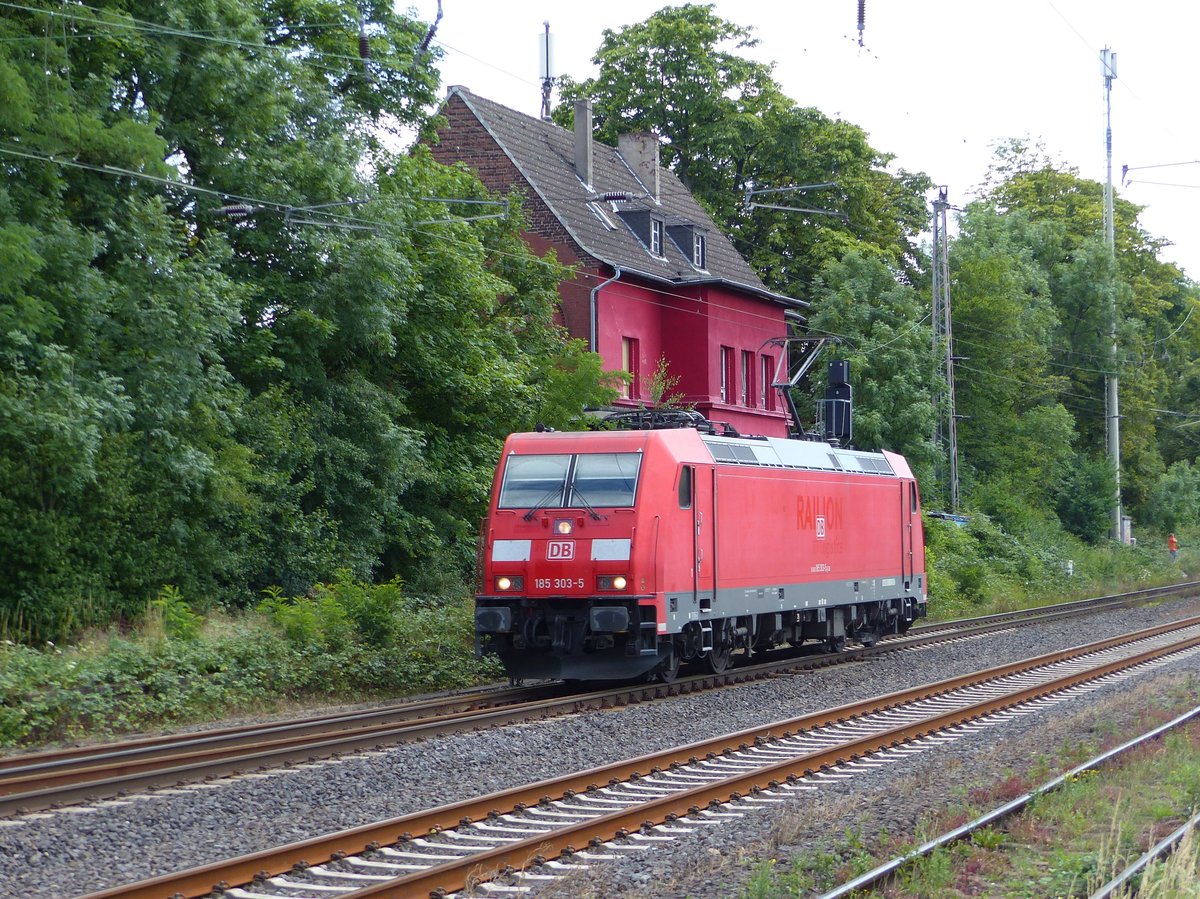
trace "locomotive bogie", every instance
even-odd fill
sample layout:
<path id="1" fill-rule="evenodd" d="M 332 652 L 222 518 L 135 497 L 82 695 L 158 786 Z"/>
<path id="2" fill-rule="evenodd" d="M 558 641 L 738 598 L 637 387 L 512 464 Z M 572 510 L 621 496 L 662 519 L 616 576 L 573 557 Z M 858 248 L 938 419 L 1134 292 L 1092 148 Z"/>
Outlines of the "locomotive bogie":
<path id="1" fill-rule="evenodd" d="M 926 610 L 924 556 L 916 485 L 902 457 L 771 438 L 720 438 L 684 430 L 527 434 L 510 436 L 493 489 L 492 505 L 481 539 L 476 628 L 480 649 L 497 653 L 513 678 L 611 679 L 657 673 L 669 679 L 688 661 L 720 671 L 736 660 L 773 647 L 816 642 L 837 649 L 850 637 L 867 643 L 904 630 Z"/>

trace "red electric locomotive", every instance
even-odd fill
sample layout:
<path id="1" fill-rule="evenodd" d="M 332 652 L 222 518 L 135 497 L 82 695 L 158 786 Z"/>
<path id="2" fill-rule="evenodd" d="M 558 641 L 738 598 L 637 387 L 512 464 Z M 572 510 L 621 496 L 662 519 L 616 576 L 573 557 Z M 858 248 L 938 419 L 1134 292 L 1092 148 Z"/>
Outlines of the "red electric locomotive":
<path id="1" fill-rule="evenodd" d="M 883 634 L 903 632 L 926 611 L 927 587 L 917 485 L 904 458 L 890 452 L 864 452 L 823 442 L 762 437 L 734 437 L 679 427 L 662 429 L 511 434 L 505 445 L 481 538 L 476 630 L 480 651 L 497 652 L 511 678 L 626 679 L 647 675 L 674 680 L 682 663 L 698 660 L 711 671 L 725 671 L 736 652 L 748 655 L 777 645 L 817 641 L 836 651 L 849 636 L 870 645 Z"/>

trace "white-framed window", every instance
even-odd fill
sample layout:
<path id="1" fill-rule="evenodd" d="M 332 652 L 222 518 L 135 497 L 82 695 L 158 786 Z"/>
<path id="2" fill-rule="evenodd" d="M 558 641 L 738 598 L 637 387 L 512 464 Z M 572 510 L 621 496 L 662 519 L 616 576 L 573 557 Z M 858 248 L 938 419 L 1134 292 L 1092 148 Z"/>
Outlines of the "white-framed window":
<path id="1" fill-rule="evenodd" d="M 706 268 L 706 239 L 705 235 L 699 232 L 693 232 L 693 250 L 692 259 L 693 265 L 697 268 L 702 269 Z"/>
<path id="2" fill-rule="evenodd" d="M 728 403 L 731 399 L 733 352 L 731 347 L 721 346 L 720 351 L 719 363 L 720 367 L 720 389 L 719 396 L 721 402 Z"/>
<path id="3" fill-rule="evenodd" d="M 740 382 L 740 404 L 744 406 L 752 406 L 754 402 L 754 353 L 750 351 L 742 351 L 741 355 Z"/>
<path id="4" fill-rule="evenodd" d="M 769 355 L 762 355 L 761 360 L 761 377 L 759 385 L 759 399 L 761 408 L 769 410 L 773 408 L 773 393 L 771 386 L 773 379 L 774 361 Z"/>
<path id="5" fill-rule="evenodd" d="M 663 256 L 663 238 L 664 224 L 662 219 L 652 218 L 650 225 L 650 252 L 656 256 Z"/>

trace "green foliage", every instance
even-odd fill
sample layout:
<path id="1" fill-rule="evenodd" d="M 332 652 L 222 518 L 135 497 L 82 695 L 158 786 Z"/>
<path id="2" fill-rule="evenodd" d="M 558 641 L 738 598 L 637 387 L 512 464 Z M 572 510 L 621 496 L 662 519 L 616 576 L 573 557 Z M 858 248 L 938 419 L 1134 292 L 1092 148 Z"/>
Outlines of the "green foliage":
<path id="1" fill-rule="evenodd" d="M 685 396 L 675 390 L 680 380 L 678 376 L 671 376 L 669 362 L 665 356 L 661 355 L 648 379 L 646 392 L 650 402 L 651 408 L 679 408 Z"/>
<path id="2" fill-rule="evenodd" d="M 417 228 L 416 222 L 472 212 L 419 197 L 487 198 L 474 176 L 435 164 L 428 153 L 391 154 L 385 134 L 426 127 L 436 97 L 438 49 L 420 47 L 427 28 L 382 2 L 195 2 L 179 8 L 102 1 L 83 9 L 8 10 L 0 19 L 0 150 L 6 177 L 0 188 L 0 579 L 0 626 L 12 637 L 35 642 L 138 618 L 166 583 L 180 591 L 149 610 L 168 627 L 187 627 L 177 611 L 186 595 L 198 609 L 242 604 L 271 583 L 300 595 L 345 569 L 358 580 L 394 578 L 432 590 L 461 585 L 473 561 L 475 534 L 501 441 L 508 432 L 541 421 L 562 428 L 611 395 L 596 357 L 554 325 L 557 283 L 566 270 L 526 249 L 518 214 L 501 221 Z M 226 201 L 245 198 L 253 210 L 240 219 L 221 214 Z M 366 21 L 371 60 L 357 56 L 359 19 Z"/>
<path id="3" fill-rule="evenodd" d="M 160 630 L 166 636 L 185 641 L 195 639 L 199 634 L 203 619 L 195 613 L 185 600 L 181 592 L 172 585 L 165 585 L 157 596 L 149 605 L 148 616 L 154 623 L 147 622 L 147 630 Z"/>
<path id="4" fill-rule="evenodd" d="M 266 597 L 257 607 L 282 628 L 289 641 L 300 646 L 315 646 L 333 650 L 349 641 L 355 641 L 371 647 L 382 648 L 394 644 L 402 635 L 405 618 L 418 610 L 411 607 L 413 603 L 405 599 L 399 577 L 383 584 L 367 584 L 353 580 L 349 569 L 340 569 L 334 583 L 318 585 L 310 595 L 285 597 L 277 587 L 264 591 Z"/>
<path id="5" fill-rule="evenodd" d="M 890 268 L 879 259 L 852 252 L 841 261 L 827 264 L 814 288 L 809 323 L 814 333 L 840 335 L 842 342 L 835 352 L 850 361 L 855 390 L 854 418 L 855 444 L 869 448 L 884 448 L 903 453 L 919 473 L 931 467 L 936 453 L 931 443 L 934 423 L 933 412 L 929 399 L 936 386 L 931 333 L 920 309 L 924 301 L 911 286 L 901 282 Z M 816 377 L 815 394 L 823 395 L 823 377 Z"/>
<path id="6" fill-rule="evenodd" d="M 1152 490 L 1143 513 L 1146 524 L 1156 527 L 1165 533 L 1181 530 L 1185 526 L 1200 521 L 1200 468 L 1185 460 L 1172 464 Z"/>
<path id="7" fill-rule="evenodd" d="M 291 673 L 278 650 L 278 640 L 267 630 L 243 629 L 220 640 L 152 640 L 143 643 L 113 636 L 103 643 L 68 652 L 9 645 L 0 648 L 0 745 L 11 746 L 88 736 L 108 735 L 220 713 L 236 700 L 247 707 L 289 693 Z"/>
<path id="8" fill-rule="evenodd" d="M 931 615 L 943 619 L 1028 607 L 1065 598 L 1117 591 L 1136 584 L 1163 583 L 1177 579 L 1163 542 L 1144 540 L 1132 547 L 1106 541 L 1092 544 L 1064 531 L 1056 517 L 1050 513 L 1011 515 L 1011 519 L 1021 530 L 1010 530 L 985 513 L 970 512 L 965 527 L 937 517 L 925 521 L 926 555 Z M 1005 494 L 1001 487 L 986 495 L 999 499 Z"/>
<path id="9" fill-rule="evenodd" d="M 412 692 L 467 686 L 498 674 L 491 663 L 476 659 L 473 650 L 473 612 L 471 598 L 462 591 L 435 598 L 405 596 L 398 581 L 376 586 L 356 581 L 343 571 L 336 582 L 319 586 L 312 595 L 288 598 L 278 589 L 267 591 L 261 613 L 202 621 L 192 614 L 174 587 L 164 587 L 152 606 L 140 636 L 111 636 L 65 651 L 48 644 L 43 650 L 10 643 L 0 646 L 0 746 L 27 745 L 88 735 L 96 737 L 230 714 L 235 711 L 269 707 L 283 699 L 341 698 L 350 693 L 393 696 Z"/>
<path id="10" fill-rule="evenodd" d="M 929 518 L 925 527 L 931 608 L 939 618 L 974 615 L 984 608 L 1002 609 L 1020 607 L 1031 597 L 1055 597 L 1070 587 L 1066 562 L 1072 557 L 1070 544 L 1049 523 L 1033 527 L 1023 535 L 1015 535 L 1004 530 L 985 514 L 973 512 L 964 528 L 944 519 Z M 1077 575 L 1082 580 L 1088 576 L 1081 570 Z"/>
<path id="11" fill-rule="evenodd" d="M 619 134 L 650 129 L 663 137 L 662 159 L 704 205 L 771 289 L 806 299 L 820 270 L 853 250 L 879 259 L 909 275 L 915 275 L 916 237 L 928 224 L 923 193 L 931 184 L 926 176 L 888 170 L 892 157 L 871 147 L 862 128 L 795 104 L 773 79 L 772 66 L 749 58 L 745 53 L 757 43 L 752 30 L 717 17 L 711 4 L 686 4 L 660 9 L 645 20 L 616 30 L 606 29 L 593 63 L 600 68 L 596 77 L 582 82 L 562 79 L 562 105 L 554 112 L 557 123 L 570 128 L 574 99 L 593 98 L 597 138 L 614 144 Z M 797 206 L 829 210 L 830 216 L 746 208 L 742 202 L 747 190 L 835 182 L 831 188 L 781 197 Z"/>
<path id="12" fill-rule="evenodd" d="M 1112 345 L 1114 329 L 1119 349 L 1115 359 L 1121 394 L 1121 485 L 1124 504 L 1137 520 L 1162 522 L 1152 497 L 1162 497 L 1158 484 L 1167 464 L 1194 459 L 1195 444 L 1185 438 L 1188 417 L 1198 408 L 1192 369 L 1200 343 L 1190 320 L 1198 289 L 1174 266 L 1156 258 L 1165 241 L 1150 236 L 1138 225 L 1139 206 L 1115 199 L 1115 260 L 1102 241 L 1103 186 L 1051 161 L 1040 149 L 1013 140 L 999 147 L 984 199 L 967 207 L 960 238 L 953 247 L 956 346 L 970 359 L 957 379 L 960 408 L 967 416 L 959 430 L 964 456 L 983 482 L 1007 469 L 1014 484 L 1063 485 L 1030 500 L 1061 513 L 1068 528 L 1093 540 L 1100 534 L 1088 498 L 1101 491 L 1099 469 L 1073 473 L 1071 483 L 1063 482 L 1067 469 L 1105 444 L 1104 378 L 1113 368 Z M 1009 440 L 1032 410 L 1057 405 L 1070 412 L 1054 430 L 1026 429 L 1024 433 L 1040 435 L 1040 444 L 1014 449 Z M 1043 451 L 1047 464 L 1031 465 L 1030 450 Z M 1078 501 L 1069 495 L 1074 487 L 1084 490 Z"/>
<path id="13" fill-rule="evenodd" d="M 972 833 L 971 837 L 971 841 L 974 845 L 987 850 L 995 850 L 1003 846 L 1007 839 L 1007 835 L 1003 830 L 991 827 L 986 827 Z"/>
<path id="14" fill-rule="evenodd" d="M 1056 499 L 1056 510 L 1063 525 L 1068 531 L 1092 543 L 1102 539 L 1111 529 L 1111 512 L 1116 491 L 1116 480 L 1113 466 L 1107 459 L 1079 459 L 1064 481 Z"/>

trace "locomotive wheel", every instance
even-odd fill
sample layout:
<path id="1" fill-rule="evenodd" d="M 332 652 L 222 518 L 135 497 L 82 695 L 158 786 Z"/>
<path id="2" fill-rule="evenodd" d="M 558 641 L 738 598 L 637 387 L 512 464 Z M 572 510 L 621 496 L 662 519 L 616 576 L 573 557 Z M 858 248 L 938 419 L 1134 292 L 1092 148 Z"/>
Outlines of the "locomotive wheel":
<path id="1" fill-rule="evenodd" d="M 845 637 L 831 637 L 825 641 L 825 648 L 827 652 L 834 653 L 839 653 L 843 651 L 845 645 L 846 639 Z"/>
<path id="2" fill-rule="evenodd" d="M 657 670 L 658 677 L 660 681 L 666 684 L 673 683 L 678 677 L 681 664 L 681 654 L 677 645 L 673 641 L 670 653 L 661 663 Z"/>
<path id="3" fill-rule="evenodd" d="M 706 662 L 711 671 L 716 674 L 723 674 L 730 666 L 732 651 L 732 643 L 722 643 L 706 654 Z"/>

